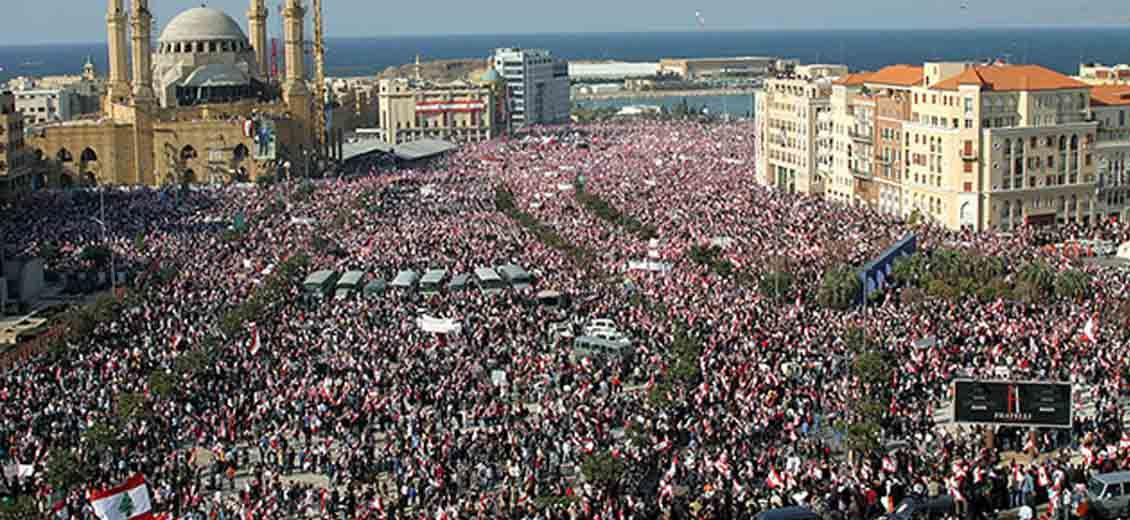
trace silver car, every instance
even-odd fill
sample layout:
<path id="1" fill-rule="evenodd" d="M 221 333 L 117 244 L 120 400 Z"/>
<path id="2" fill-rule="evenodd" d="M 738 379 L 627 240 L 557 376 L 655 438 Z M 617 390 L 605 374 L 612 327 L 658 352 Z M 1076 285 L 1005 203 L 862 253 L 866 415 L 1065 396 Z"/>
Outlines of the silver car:
<path id="1" fill-rule="evenodd" d="M 1130 516 L 1128 508 L 1130 504 L 1130 471 L 1101 474 L 1093 476 L 1087 486 L 1087 498 L 1094 515 L 1100 518 L 1117 518 Z"/>

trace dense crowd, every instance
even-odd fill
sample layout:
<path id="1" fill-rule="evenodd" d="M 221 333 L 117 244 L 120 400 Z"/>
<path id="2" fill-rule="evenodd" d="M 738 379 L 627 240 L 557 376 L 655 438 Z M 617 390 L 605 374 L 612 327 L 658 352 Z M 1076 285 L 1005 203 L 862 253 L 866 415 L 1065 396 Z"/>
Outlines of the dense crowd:
<path id="1" fill-rule="evenodd" d="M 108 246 L 130 280 L 123 308 L 84 337 L 71 339 L 62 355 L 41 354 L 0 374 L 0 465 L 33 465 L 33 475 L 5 478 L 6 489 L 63 518 L 92 518 L 83 494 L 87 487 L 108 488 L 139 472 L 146 476 L 159 510 L 196 518 L 681 518 L 745 518 L 769 508 L 799 504 L 837 518 L 878 519 L 905 497 L 949 496 L 969 518 L 1062 498 L 1094 472 L 1130 467 L 1130 439 L 1122 435 L 1120 396 L 1128 351 L 1121 331 L 1105 318 L 1125 294 L 1127 278 L 1117 269 L 1087 265 L 1094 289 L 1085 299 L 1036 303 L 931 300 L 907 305 L 894 289 L 874 305 L 839 311 L 816 304 L 822 273 L 840 263 L 862 265 L 911 231 L 900 218 L 764 188 L 755 176 L 755 131 L 750 123 L 632 122 L 532 130 L 523 136 L 471 145 L 429 164 L 377 170 L 365 165 L 331 180 L 210 189 L 40 193 L 1 208 L 0 236 L 26 254 L 49 254 L 47 270 L 67 273 L 96 267 L 82 249 Z M 992 444 L 983 442 L 984 430 L 938 423 L 956 377 L 999 377 L 1003 369 L 1010 379 L 1072 382 L 1091 412 L 1077 414 L 1073 431 L 999 429 Z M 395 289 L 343 298 L 308 299 L 301 278 L 318 269 L 366 271 L 368 279 L 392 280 L 401 270 L 445 269 L 453 274 L 510 263 L 525 267 L 537 278 L 533 289 L 492 294 L 471 290 L 427 296 Z M 895 361 L 876 451 L 847 453 L 843 426 L 856 420 L 854 404 L 874 390 L 853 373 L 848 330 L 863 329 Z M 954 244 L 1015 263 L 1038 258 L 1064 268 L 1071 260 L 1040 248 L 1032 228 L 1003 234 L 944 231 L 927 223 L 916 228 L 923 251 Z M 597 317 L 616 323 L 632 343 L 623 356 L 575 357 L 569 334 L 549 335 L 550 324 L 565 322 L 575 334 Z M 755 280 L 776 268 L 796 277 L 787 298 L 773 298 L 692 258 L 691 251 L 713 244 L 737 270 Z M 284 293 L 236 331 L 226 329 L 223 318 L 299 257 L 309 257 L 303 272 L 286 280 Z M 632 233 L 578 203 L 575 189 L 599 197 L 655 233 Z M 676 364 L 671 346 L 688 338 L 699 346 L 692 385 L 667 385 Z M 53 489 L 50 458 L 67 452 L 85 468 L 85 485 Z M 1102 229 L 1056 228 L 1051 236 L 1128 240 L 1128 229 L 1104 222 Z M 416 325 L 421 314 L 460 322 L 461 333 L 439 336 Z M 503 190 L 544 229 L 524 225 L 497 207 Z M 572 306 L 543 306 L 533 295 L 547 289 L 572 296 Z M 596 460 L 620 469 L 611 481 L 584 475 Z M 141 395 L 146 413 L 122 414 L 121 395 Z M 154 373 L 172 375 L 175 391 L 155 392 Z M 206 351 L 203 366 L 187 370 L 182 360 Z M 99 215 L 103 195 L 107 233 L 90 217 Z M 1092 338 L 1079 338 L 1089 319 L 1096 325 Z M 662 269 L 628 269 L 642 259 Z M 1020 462 L 1001 460 L 1005 452 L 1021 452 Z M 114 442 L 91 440 L 107 428 Z"/>

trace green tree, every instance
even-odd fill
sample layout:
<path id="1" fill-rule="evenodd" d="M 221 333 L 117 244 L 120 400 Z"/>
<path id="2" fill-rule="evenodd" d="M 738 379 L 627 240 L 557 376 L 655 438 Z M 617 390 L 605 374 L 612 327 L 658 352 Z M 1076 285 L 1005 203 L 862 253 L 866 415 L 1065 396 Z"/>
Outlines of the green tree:
<path id="1" fill-rule="evenodd" d="M 54 448 L 49 451 L 45 467 L 45 477 L 48 483 L 57 490 L 66 490 L 88 483 L 89 469 L 84 463 L 72 450 L 63 448 Z"/>
<path id="2" fill-rule="evenodd" d="M 140 393 L 131 392 L 117 395 L 115 400 L 116 404 L 115 410 L 119 418 L 123 420 L 127 420 L 143 416 L 148 414 L 148 404 L 146 396 Z"/>
<path id="3" fill-rule="evenodd" d="M 607 491 L 614 489 L 622 479 L 625 471 L 625 465 L 618 459 L 612 456 L 610 452 L 601 452 L 587 455 L 582 461 L 581 470 L 586 481 Z"/>
<path id="4" fill-rule="evenodd" d="M 1037 261 L 1026 265 L 1018 274 L 1019 281 L 1030 286 L 1030 289 L 1037 292 L 1039 296 L 1045 296 L 1051 293 L 1055 284 L 1055 271 L 1047 264 L 1041 261 Z"/>
<path id="5" fill-rule="evenodd" d="M 1088 294 L 1090 286 L 1090 277 L 1084 272 L 1077 269 L 1072 269 L 1059 273 L 1055 280 L 1055 291 L 1056 295 L 1063 299 L 1072 300 L 1082 298 Z"/>
<path id="6" fill-rule="evenodd" d="M 35 500 L 32 496 L 24 495 L 14 497 L 6 496 L 0 498 L 0 520 L 26 520 L 32 518 L 37 518 L 41 516 L 38 510 Z"/>
<path id="7" fill-rule="evenodd" d="M 147 380 L 149 388 L 153 395 L 162 398 L 171 397 L 176 392 L 177 388 L 175 377 L 166 371 L 156 370 L 149 374 Z"/>
<path id="8" fill-rule="evenodd" d="M 850 266 L 840 265 L 826 271 L 817 295 L 817 301 L 824 307 L 841 310 L 846 310 L 855 304 L 862 291 L 862 285 L 854 270 Z"/>
<path id="9" fill-rule="evenodd" d="M 777 300 L 782 299 L 791 293 L 794 279 L 790 273 L 783 271 L 776 270 L 766 273 L 761 279 L 759 285 L 762 294 L 769 298 Z"/>
<path id="10" fill-rule="evenodd" d="M 108 247 L 100 245 L 89 245 L 84 247 L 79 256 L 81 260 L 93 262 L 97 265 L 107 264 L 112 253 Z"/>
<path id="11" fill-rule="evenodd" d="M 120 440 L 117 427 L 104 421 L 101 421 L 94 424 L 82 433 L 82 440 L 91 444 L 98 451 L 110 450 L 118 446 Z"/>

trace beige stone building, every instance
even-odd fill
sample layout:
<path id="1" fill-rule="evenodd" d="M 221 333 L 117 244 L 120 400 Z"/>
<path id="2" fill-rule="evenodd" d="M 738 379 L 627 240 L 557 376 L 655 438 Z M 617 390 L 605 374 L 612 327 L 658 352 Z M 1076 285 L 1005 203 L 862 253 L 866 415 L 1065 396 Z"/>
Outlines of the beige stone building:
<path id="1" fill-rule="evenodd" d="M 27 145 L 42 157 L 58 161 L 63 174 L 47 181 L 68 184 L 160 185 L 169 183 L 250 180 L 264 174 L 274 174 L 287 162 L 299 163 L 316 155 L 310 87 L 306 83 L 303 45 L 305 10 L 298 0 L 285 0 L 284 10 L 286 75 L 281 84 L 271 83 L 266 72 L 266 0 L 251 0 L 248 15 L 249 38 L 235 20 L 219 10 L 203 7 L 190 8 L 172 19 L 161 33 L 155 48 L 150 39 L 152 19 L 148 0 L 134 0 L 127 14 L 123 0 L 109 0 L 107 18 L 109 67 L 103 111 L 95 118 L 49 125 L 37 129 L 29 136 Z M 129 45 L 127 49 L 127 24 L 131 27 Z M 331 136 L 342 129 L 330 127 Z"/>
<path id="2" fill-rule="evenodd" d="M 1080 65 L 1077 79 L 1085 83 L 1096 85 L 1115 85 L 1130 84 L 1130 64 L 1119 64 L 1111 66 L 1104 65 L 1100 63 L 1085 63 Z"/>
<path id="3" fill-rule="evenodd" d="M 505 85 L 493 70 L 489 70 L 476 82 L 462 80 L 446 83 L 403 78 L 379 80 L 379 126 L 383 139 L 391 145 L 427 138 L 441 139 L 456 142 L 476 142 L 488 140 L 498 135 L 501 130 L 500 124 L 506 120 L 502 111 Z"/>
<path id="4" fill-rule="evenodd" d="M 36 188 L 33 184 L 34 180 L 29 167 L 30 160 L 24 146 L 24 121 L 20 113 L 16 108 L 16 99 L 12 92 L 5 91 L 0 94 L 0 199 L 10 194 Z"/>
<path id="5" fill-rule="evenodd" d="M 1091 116 L 1098 125 L 1095 147 L 1096 163 L 1096 184 L 1097 206 L 1096 213 L 1110 219 L 1119 219 L 1124 220 L 1130 218 L 1130 85 L 1104 85 L 1091 88 Z"/>
<path id="6" fill-rule="evenodd" d="M 807 194 L 821 194 L 825 192 L 826 170 L 820 170 L 819 122 L 828 122 L 833 77 L 820 76 L 810 77 L 806 79 L 796 78 L 769 79 L 755 95 L 755 115 L 759 138 L 758 165 L 762 183 L 792 192 Z"/>
<path id="7" fill-rule="evenodd" d="M 1114 87 L 1096 87 L 1039 66 L 937 62 L 918 67 L 897 64 L 875 72 L 842 76 L 830 89 L 827 113 L 817 118 L 817 177 L 825 181 L 823 193 L 830 199 L 850 204 L 867 204 L 879 210 L 908 216 L 914 213 L 952 229 L 1010 229 L 1023 224 L 1087 223 L 1124 212 L 1127 195 L 1126 160 L 1130 154 L 1130 125 L 1126 124 L 1130 93 Z M 801 129 L 773 122 L 780 117 L 772 104 L 766 102 L 762 169 L 769 179 L 780 173 L 778 142 L 790 143 L 807 138 Z"/>

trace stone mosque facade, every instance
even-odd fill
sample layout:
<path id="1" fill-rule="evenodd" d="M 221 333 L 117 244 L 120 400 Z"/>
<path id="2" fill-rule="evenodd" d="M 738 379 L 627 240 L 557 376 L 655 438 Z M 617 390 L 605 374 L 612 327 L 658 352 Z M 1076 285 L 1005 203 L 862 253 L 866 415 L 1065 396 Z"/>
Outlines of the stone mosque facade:
<path id="1" fill-rule="evenodd" d="M 262 175 L 279 173 L 282 163 L 302 164 L 314 152 L 312 90 L 305 79 L 304 28 L 305 11 L 298 0 L 285 0 L 282 12 L 284 27 L 285 75 L 277 82 L 271 81 L 268 65 L 266 0 L 250 0 L 247 36 L 236 21 L 222 11 L 206 7 L 192 7 L 173 18 L 162 31 L 154 49 L 151 41 L 152 19 L 149 0 L 133 0 L 127 13 L 123 0 L 108 0 L 107 21 L 109 66 L 103 110 L 96 118 L 53 124 L 31 130 L 26 146 L 41 157 L 61 163 L 60 184 L 161 186 L 169 184 L 250 181 Z"/>

